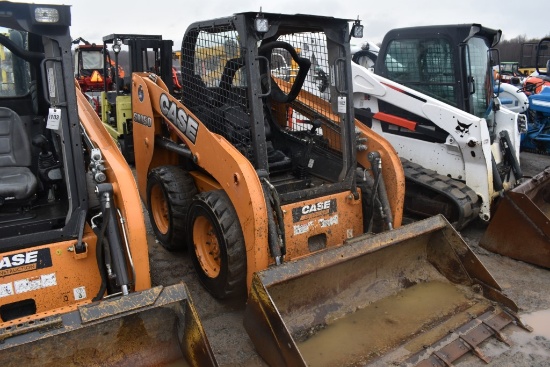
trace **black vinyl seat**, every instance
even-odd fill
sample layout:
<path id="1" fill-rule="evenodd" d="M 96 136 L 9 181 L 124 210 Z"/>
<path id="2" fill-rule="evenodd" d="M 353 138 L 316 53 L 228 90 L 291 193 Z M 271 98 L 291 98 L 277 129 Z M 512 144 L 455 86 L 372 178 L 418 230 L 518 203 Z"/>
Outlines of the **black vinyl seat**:
<path id="1" fill-rule="evenodd" d="M 37 186 L 37 178 L 29 168 L 31 165 L 31 149 L 29 140 L 24 126 L 18 114 L 8 108 L 0 107 L 0 206 L 7 200 L 25 200 L 31 198 L 35 193 Z"/>

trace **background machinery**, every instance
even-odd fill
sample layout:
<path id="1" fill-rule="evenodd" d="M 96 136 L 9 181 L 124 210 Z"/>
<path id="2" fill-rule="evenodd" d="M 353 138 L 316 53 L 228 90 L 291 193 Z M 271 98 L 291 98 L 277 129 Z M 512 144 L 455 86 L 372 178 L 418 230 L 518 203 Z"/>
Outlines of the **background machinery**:
<path id="1" fill-rule="evenodd" d="M 502 191 L 513 188 L 522 177 L 518 161 L 520 133 L 525 127 L 525 118 L 499 106 L 500 102 L 493 94 L 492 66 L 493 54 L 489 49 L 499 41 L 500 32 L 474 24 L 415 27 L 392 30 L 386 34 L 377 57 L 373 73 L 358 67 L 354 81 L 355 103 L 358 118 L 388 139 L 396 148 L 403 162 L 407 179 L 407 210 L 426 215 L 442 213 L 459 228 L 478 217 L 487 222 L 492 216 L 492 204 Z M 353 59 L 363 66 L 365 56 L 360 55 Z"/>
<path id="2" fill-rule="evenodd" d="M 524 91 L 523 85 L 518 86 L 510 83 L 500 83 L 496 82 L 494 88 L 494 92 L 498 97 L 501 107 L 505 108 L 513 112 L 522 114 L 526 115 L 529 108 L 529 102 L 528 97 Z"/>
<path id="3" fill-rule="evenodd" d="M 520 68 L 527 76 L 524 81 L 523 88 L 525 94 L 530 95 L 540 93 L 543 88 L 550 85 L 550 81 L 548 78 L 548 66 L 546 63 L 550 58 L 550 49 L 548 43 L 548 38 L 544 38 L 537 43 L 531 42 L 522 44 L 520 64 L 524 67 Z"/>
<path id="4" fill-rule="evenodd" d="M 249 291 L 244 325 L 259 353 L 271 365 L 303 365 L 311 361 L 300 343 L 324 332 L 337 320 L 355 315 L 369 304 L 384 300 L 395 305 L 394 298 L 427 285 L 430 300 L 439 297 L 433 311 L 417 313 L 406 306 L 397 312 L 403 317 L 418 316 L 410 329 L 356 353 L 345 348 L 340 352 L 345 358 L 340 364 L 369 363 L 407 344 L 408 352 L 388 357 L 390 361 L 409 358 L 420 360 L 437 358 L 421 349 L 423 344 L 458 351 L 447 363 L 472 349 L 461 347 L 460 341 L 440 340 L 450 329 L 468 324 L 464 330 L 471 330 L 474 323 L 495 325 L 494 331 L 476 330 L 488 337 L 515 320 L 516 305 L 502 294 L 498 285 L 448 222 L 440 216 L 401 227 L 405 180 L 400 162 L 389 142 L 355 119 L 352 102 L 352 74 L 349 20 L 327 17 L 249 12 L 191 24 L 183 37 L 181 52 L 182 98 L 174 96 L 156 73 L 134 73 L 132 79 L 133 134 L 139 192 L 148 209 L 157 239 L 169 250 L 188 248 L 200 281 L 215 297 L 226 298 Z M 313 66 L 327 67 L 330 81 L 323 92 L 315 81 L 320 74 Z M 373 317 L 348 334 L 358 340 L 378 317 Z M 440 328 L 420 343 L 415 337 L 427 335 L 421 329 L 438 324 Z M 315 52 L 304 56 L 305 44 L 315 44 Z M 350 34 L 360 34 L 360 22 L 354 22 Z M 395 327 L 381 326 L 372 330 L 394 332 Z M 439 287 L 452 291 L 456 297 L 449 298 Z"/>
<path id="5" fill-rule="evenodd" d="M 86 94 L 88 92 L 98 92 L 104 90 L 104 83 L 106 83 L 108 88 L 111 89 L 115 76 L 111 74 L 111 58 L 105 48 L 101 45 L 92 44 L 80 37 L 71 42 L 77 46 L 74 50 L 74 66 L 75 76 L 82 92 Z M 123 77 L 123 68 L 119 68 L 118 77 Z M 105 61 L 108 65 L 106 74 L 104 65 Z"/>
<path id="6" fill-rule="evenodd" d="M 490 250 L 515 259 L 550 268 L 550 241 L 549 237 L 550 229 L 548 225 L 550 217 L 550 213 L 548 204 L 550 200 L 550 170 L 547 168 L 515 188 L 503 198 L 493 219 L 480 242 L 482 246 Z M 543 154 L 550 154 L 550 88 L 541 86 L 540 90 L 534 88 L 529 96 L 528 125 L 527 131 L 522 135 L 521 144 L 522 150 L 531 151 Z M 538 43 L 536 58 L 536 65 L 541 84 L 550 82 L 547 71 L 538 66 L 545 65 L 549 71 L 550 59 L 548 52 L 549 38 L 544 38 Z M 525 242 L 527 247 L 521 246 Z"/>
<path id="7" fill-rule="evenodd" d="M 543 54 L 547 59 L 550 54 L 550 50 L 546 45 L 542 45 L 543 47 L 539 49 L 539 43 L 535 42 L 526 42 L 522 44 L 520 58 L 519 66 L 518 70 L 522 73 L 526 75 L 530 75 L 537 71 L 537 68 L 541 69 L 545 68 L 537 65 L 537 53 L 542 56 Z"/>
<path id="8" fill-rule="evenodd" d="M 75 81 L 72 68 L 69 6 L 26 4 L 3 2 L 0 20 L 0 48 L 5 56 L 2 66 L 14 71 L 10 82 L 0 95 L 0 363 L 5 366 L 114 365 L 155 365 L 184 359 L 194 366 L 217 365 L 196 312 L 184 284 L 151 287 L 146 236 L 140 201 L 131 171 Z"/>
<path id="9" fill-rule="evenodd" d="M 112 86 L 109 85 L 108 80 L 104 80 L 103 87 L 100 98 L 101 106 L 101 118 L 107 130 L 118 144 L 127 162 L 134 164 L 134 155 L 132 131 L 132 122 L 131 73 L 139 71 L 153 71 L 163 77 L 172 92 L 173 85 L 171 63 L 167 63 L 174 42 L 162 39 L 162 35 L 112 34 L 103 37 L 103 49 L 112 49 L 114 56 L 112 63 L 116 69 L 120 67 L 119 57 L 123 47 L 128 54 L 128 61 L 127 72 L 123 78 L 117 78 Z M 107 73 L 111 63 L 106 58 L 104 62 L 105 69 L 104 73 Z M 166 60 L 164 64 L 160 64 L 158 60 Z M 108 51 L 104 57 L 108 58 Z"/>
<path id="10" fill-rule="evenodd" d="M 505 83 L 511 84 L 517 86 L 522 86 L 526 75 L 519 71 L 519 62 L 500 62 L 498 69 L 498 74 L 500 82 Z"/>
<path id="11" fill-rule="evenodd" d="M 550 104 L 550 78 L 547 71 L 550 65 L 550 56 L 547 51 L 550 44 L 550 38 L 544 38 L 538 43 L 536 57 L 536 68 L 537 76 L 529 78 L 524 88 L 529 94 L 528 128 L 521 141 L 521 148 L 528 151 L 532 151 L 544 154 L 550 154 L 550 136 L 549 132 L 550 126 L 550 112 L 549 108 Z M 545 69 L 541 68 L 543 64 L 547 67 Z"/>
<path id="12" fill-rule="evenodd" d="M 99 115 L 101 114 L 100 94 L 105 88 L 109 90 L 113 89 L 113 83 L 118 80 L 123 80 L 124 76 L 124 70 L 121 65 L 117 65 L 117 69 L 108 51 L 103 45 L 92 44 L 80 36 L 71 43 L 78 45 L 73 51 L 74 55 L 74 73 L 81 90 Z"/>
<path id="13" fill-rule="evenodd" d="M 515 253 L 512 257 L 526 259 L 539 265 L 550 266 L 550 259 L 547 240 L 538 240 L 546 222 L 535 219 L 540 211 L 545 212 L 548 183 L 539 176 L 524 183 L 519 161 L 520 135 L 526 131 L 526 115 L 512 112 L 500 101 L 513 100 L 524 106 L 521 95 L 505 84 L 493 86 L 492 65 L 499 60 L 490 47 L 498 42 L 500 32 L 473 24 L 458 26 L 434 26 L 399 29 L 388 32 L 377 56 L 374 75 L 363 68 L 357 69 L 354 85 L 356 107 L 361 107 L 357 116 L 393 143 L 403 160 L 407 182 L 408 199 L 404 208 L 417 214 L 417 208 L 431 208 L 434 213 L 442 213 L 459 228 L 475 217 L 470 215 L 479 212 L 480 218 L 487 223 L 494 214 L 504 219 L 519 216 L 521 220 L 532 224 L 522 230 L 521 239 L 515 235 L 518 221 L 491 221 L 480 244 L 497 252 Z M 536 197 L 531 203 L 532 211 L 520 210 L 525 197 Z M 503 195 L 506 201 L 512 200 L 515 204 L 498 208 Z M 498 250 L 499 239 L 506 237 L 508 245 Z M 481 205 L 478 212 L 470 203 L 475 203 L 477 196 Z M 523 245 L 526 238 L 530 239 L 528 252 Z M 546 256 L 523 256 L 527 252 Z M 460 208 L 461 202 L 466 203 L 465 210 Z M 512 194 L 517 189 L 522 195 Z M 460 190 L 453 190 L 456 183 Z M 359 57 L 356 62 L 364 63 Z M 524 112 L 525 106 L 517 111 Z"/>
<path id="14" fill-rule="evenodd" d="M 522 50 L 525 54 L 529 54 L 533 53 L 533 60 L 534 70 L 524 83 L 523 90 L 529 97 L 528 124 L 528 131 L 522 136 L 521 147 L 523 150 L 547 154 L 550 150 L 548 144 L 549 140 L 548 129 L 548 94 L 538 95 L 550 86 L 550 78 L 548 74 L 550 57 L 549 47 L 550 43 L 550 38 L 544 38 L 537 44 L 530 44 L 532 47 L 525 47 L 527 43 Z"/>

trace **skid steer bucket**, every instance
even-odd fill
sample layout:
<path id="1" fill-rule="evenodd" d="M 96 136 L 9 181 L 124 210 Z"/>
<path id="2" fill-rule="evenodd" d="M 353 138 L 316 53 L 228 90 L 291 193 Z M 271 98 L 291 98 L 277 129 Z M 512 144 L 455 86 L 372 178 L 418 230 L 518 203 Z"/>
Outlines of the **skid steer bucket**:
<path id="1" fill-rule="evenodd" d="M 478 345 L 493 335 L 505 341 L 500 331 L 511 322 L 520 323 L 515 314 L 518 306 L 500 292 L 500 287 L 460 236 L 441 215 L 375 235 L 365 235 L 349 240 L 344 246 L 271 268 L 255 274 L 244 317 L 244 325 L 257 350 L 270 366 L 339 366 L 371 365 L 448 366 L 463 355 L 472 351 L 485 361 L 489 359 L 479 351 Z"/>
<path id="2" fill-rule="evenodd" d="M 51 317 L 45 317 L 32 323 L 16 325 L 0 330 L 0 365 L 5 366 L 171 366 L 218 366 L 185 285 L 181 283 L 166 287 L 159 286 L 143 291 L 83 306 L 75 311 Z"/>
<path id="3" fill-rule="evenodd" d="M 513 189 L 505 193 L 504 197 L 500 200 L 495 213 L 480 242 L 481 246 L 489 250 L 511 258 L 544 267 L 550 268 L 550 167 Z"/>

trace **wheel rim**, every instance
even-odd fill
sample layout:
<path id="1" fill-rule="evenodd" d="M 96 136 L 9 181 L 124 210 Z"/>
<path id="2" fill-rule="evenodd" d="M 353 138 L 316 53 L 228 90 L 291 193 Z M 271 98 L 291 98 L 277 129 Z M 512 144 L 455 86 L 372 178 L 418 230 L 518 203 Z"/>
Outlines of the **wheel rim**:
<path id="1" fill-rule="evenodd" d="M 151 192 L 151 208 L 150 208 L 155 224 L 155 225 L 160 233 L 165 234 L 168 232 L 169 224 L 169 217 L 168 204 L 160 185 L 157 184 L 152 187 Z"/>
<path id="2" fill-rule="evenodd" d="M 199 263 L 204 272 L 208 277 L 213 278 L 217 277 L 219 275 L 221 262 L 220 255 L 220 249 L 214 226 L 212 224 L 206 217 L 198 216 L 193 225 L 193 241 L 196 255 Z"/>

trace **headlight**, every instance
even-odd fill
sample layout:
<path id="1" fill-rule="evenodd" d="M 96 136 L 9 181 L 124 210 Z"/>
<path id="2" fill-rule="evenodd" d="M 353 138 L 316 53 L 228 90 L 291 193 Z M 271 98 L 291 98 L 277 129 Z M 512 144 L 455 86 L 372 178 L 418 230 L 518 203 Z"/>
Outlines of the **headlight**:
<path id="1" fill-rule="evenodd" d="M 363 25 L 360 24 L 360 20 L 358 18 L 354 23 L 352 27 L 350 37 L 358 38 L 362 38 L 363 36 L 363 32 L 364 28 Z"/>
<path id="2" fill-rule="evenodd" d="M 255 19 L 255 28 L 258 33 L 266 33 L 269 29 L 269 24 L 268 20 L 262 17 L 258 17 L 256 18 Z"/>
<path id="3" fill-rule="evenodd" d="M 59 14 L 58 10 L 54 8 L 38 7 L 36 9 L 35 7 L 34 15 L 36 22 L 43 23 L 57 23 L 59 20 Z"/>
<path id="4" fill-rule="evenodd" d="M 525 133 L 527 130 L 527 121 L 526 116 L 522 114 L 518 114 L 518 120 L 517 118 L 518 128 L 518 132 L 521 134 Z"/>

